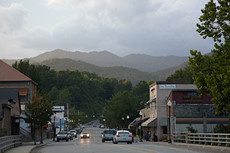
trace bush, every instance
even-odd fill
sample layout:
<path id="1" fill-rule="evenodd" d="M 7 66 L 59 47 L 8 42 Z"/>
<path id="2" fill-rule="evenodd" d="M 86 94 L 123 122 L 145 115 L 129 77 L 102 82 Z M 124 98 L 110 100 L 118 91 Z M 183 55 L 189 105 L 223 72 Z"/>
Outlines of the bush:
<path id="1" fill-rule="evenodd" d="M 197 130 L 195 129 L 190 125 L 191 126 L 185 128 L 192 133 L 197 133 Z"/>
<path id="2" fill-rule="evenodd" d="M 214 128 L 214 132 L 217 133 L 230 133 L 230 125 L 226 125 L 226 126 L 222 124 L 220 124 L 216 125 L 216 127 Z"/>

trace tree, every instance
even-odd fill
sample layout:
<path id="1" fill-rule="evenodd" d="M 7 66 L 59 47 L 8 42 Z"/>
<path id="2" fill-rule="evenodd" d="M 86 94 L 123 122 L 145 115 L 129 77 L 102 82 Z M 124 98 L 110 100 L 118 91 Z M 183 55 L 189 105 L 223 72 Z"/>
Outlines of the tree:
<path id="1" fill-rule="evenodd" d="M 172 74 L 165 80 L 168 81 L 176 82 L 185 83 L 192 84 L 193 82 L 192 76 L 193 74 L 191 71 L 190 67 L 188 66 L 183 69 L 178 70 L 173 74 Z"/>
<path id="2" fill-rule="evenodd" d="M 211 55 L 203 55 L 199 52 L 195 50 L 190 51 L 192 57 L 189 58 L 189 63 L 191 67 L 191 71 L 193 72 L 193 76 L 194 82 L 198 88 L 198 92 L 202 94 L 208 91 L 210 92 L 211 96 L 213 96 L 212 101 L 217 109 L 217 114 L 221 115 L 226 112 L 230 115 L 230 70 L 230 4 L 229 0 L 218 0 L 216 5 L 212 0 L 205 5 L 205 9 L 201 10 L 203 14 L 199 19 L 202 24 L 197 24 L 198 29 L 197 30 L 203 38 L 211 37 L 215 43 L 215 49 L 211 50 Z"/>
<path id="3" fill-rule="evenodd" d="M 34 141 L 35 145 L 36 143 L 35 136 L 35 132 L 38 128 L 39 129 L 41 130 L 41 143 L 43 143 L 42 141 L 42 127 L 47 124 L 50 120 L 50 116 L 51 117 L 53 113 L 52 111 L 52 107 L 53 105 L 48 100 L 45 96 L 42 96 L 38 95 L 32 103 L 30 103 L 27 105 L 29 113 L 26 113 L 26 118 L 24 118 L 26 122 L 31 124 L 31 131 L 32 137 Z"/>
<path id="4" fill-rule="evenodd" d="M 103 114 L 105 117 L 106 121 L 106 125 L 110 127 L 110 128 L 123 127 L 127 127 L 129 123 L 139 116 L 138 111 L 144 107 L 142 102 L 140 101 L 147 101 L 149 97 L 149 86 L 145 81 L 141 81 L 137 86 L 132 88 L 132 90 L 119 92 L 113 95 L 111 99 L 107 101 L 107 104 L 104 111 L 103 110 Z M 127 114 L 129 117 L 128 121 L 127 119 Z M 121 119 L 123 118 L 124 120 Z"/>

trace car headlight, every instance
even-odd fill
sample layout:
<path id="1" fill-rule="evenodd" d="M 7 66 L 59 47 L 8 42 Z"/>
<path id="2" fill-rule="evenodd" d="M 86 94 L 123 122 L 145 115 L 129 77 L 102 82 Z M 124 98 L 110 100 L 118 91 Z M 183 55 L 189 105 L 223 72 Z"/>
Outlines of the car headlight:
<path id="1" fill-rule="evenodd" d="M 87 137 L 89 137 L 89 134 L 87 134 Z"/>
<path id="2" fill-rule="evenodd" d="M 81 137 L 83 137 L 83 134 L 81 134 Z"/>

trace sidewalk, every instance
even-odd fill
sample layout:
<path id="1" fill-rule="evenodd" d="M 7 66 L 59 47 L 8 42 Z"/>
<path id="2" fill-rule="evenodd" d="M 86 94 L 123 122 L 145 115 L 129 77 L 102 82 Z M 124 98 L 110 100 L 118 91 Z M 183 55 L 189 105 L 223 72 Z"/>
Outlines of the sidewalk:
<path id="1" fill-rule="evenodd" d="M 36 145 L 34 145 L 34 142 L 23 142 L 22 145 L 8 150 L 4 153 L 30 153 L 34 148 L 42 146 L 52 142 L 54 140 L 52 139 L 45 139 L 44 141 L 43 139 L 43 144 L 40 144 L 40 142 L 36 142 Z"/>
<path id="2" fill-rule="evenodd" d="M 192 148 L 196 150 L 198 149 L 199 151 L 199 149 L 208 150 L 211 152 L 220 152 L 224 153 L 226 152 L 230 153 L 230 147 L 221 146 L 209 145 L 192 144 L 188 143 L 184 143 L 174 142 L 170 143 L 166 142 L 159 142 L 161 141 L 155 142 L 151 141 L 147 141 L 143 139 L 141 143 L 140 141 L 140 139 L 136 137 L 134 137 L 134 142 L 140 143 L 152 144 L 156 145 L 160 145 L 169 146 L 177 148 L 188 148 L 192 149 Z"/>

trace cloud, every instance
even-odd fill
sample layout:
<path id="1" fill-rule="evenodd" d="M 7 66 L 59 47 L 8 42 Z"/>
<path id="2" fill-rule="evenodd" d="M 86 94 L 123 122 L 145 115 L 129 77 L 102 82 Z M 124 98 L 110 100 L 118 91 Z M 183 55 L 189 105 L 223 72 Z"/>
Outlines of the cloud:
<path id="1" fill-rule="evenodd" d="M 8 8 L 1 7 L 0 5 L 0 32 L 3 33 L 8 33 L 8 34 L 20 31 L 22 28 L 24 23 L 25 17 L 27 13 L 26 11 L 22 6 L 22 5 L 16 3 L 12 3 Z"/>
<path id="2" fill-rule="evenodd" d="M 10 39 L 15 41 L 14 46 L 20 50 L 33 50 L 30 55 L 33 56 L 35 51 L 51 50 L 57 48 L 72 50 L 90 51 L 95 50 L 108 50 L 118 55 L 126 55 L 132 53 L 143 53 L 156 56 L 165 55 L 177 55 L 182 56 L 189 55 L 189 49 L 195 49 L 209 51 L 212 45 L 210 41 L 202 39 L 196 31 L 196 25 L 198 18 L 201 14 L 200 10 L 204 7 L 205 2 L 198 0 L 189 1 L 183 0 L 147 0 L 143 1 L 137 0 L 52 0 L 45 0 L 46 4 L 43 8 L 28 8 L 25 4 L 12 4 L 8 7 L 0 7 L 0 20 L 5 22 L 0 22 L 0 34 L 5 35 L 0 40 L 6 43 Z M 28 16 L 33 14 L 33 10 L 40 11 L 45 15 L 45 20 L 37 19 L 37 25 L 32 27 L 25 27 L 27 22 L 31 23 L 34 21 L 28 20 Z M 51 26 L 47 26 L 41 21 L 50 21 L 56 22 Z M 5 50 L 11 50 L 10 45 L 6 45 Z"/>
<path id="3" fill-rule="evenodd" d="M 190 47 L 200 44 L 202 48 L 209 48 L 210 43 L 203 43 L 203 47 L 201 43 L 198 43 L 203 40 L 196 31 L 196 23 L 200 14 L 200 10 L 203 6 L 204 2 L 197 0 L 188 2 L 183 0 L 177 0 L 173 1 L 169 0 L 164 1 L 158 0 L 150 0 L 146 1 L 134 0 L 125 0 L 127 1 L 119 0 L 99 0 L 95 1 L 89 0 L 64 0 L 59 1 L 58 5 L 65 4 L 69 4 L 74 10 L 75 8 L 74 14 L 56 25 L 53 32 L 56 40 L 58 42 L 64 46 L 68 46 L 72 49 L 77 48 L 89 50 L 94 49 L 105 49 L 119 52 L 119 54 L 125 54 L 135 52 L 143 52 L 155 55 L 167 54 L 184 55 L 188 55 Z M 188 53 L 183 53 L 187 51 Z"/>

